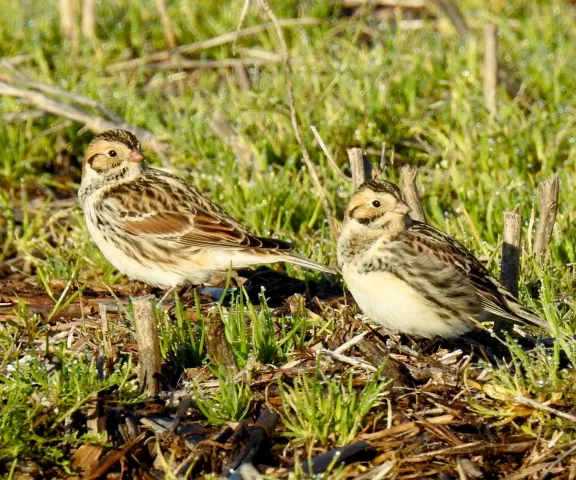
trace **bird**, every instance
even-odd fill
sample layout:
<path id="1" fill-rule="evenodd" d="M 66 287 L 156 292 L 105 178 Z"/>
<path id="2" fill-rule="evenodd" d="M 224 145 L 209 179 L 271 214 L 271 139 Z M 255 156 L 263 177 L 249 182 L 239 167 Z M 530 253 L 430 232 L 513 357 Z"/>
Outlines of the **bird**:
<path id="1" fill-rule="evenodd" d="M 228 214 L 188 181 L 165 171 L 149 167 L 136 136 L 127 130 L 113 129 L 97 134 L 87 147 L 82 164 L 82 176 L 78 196 L 90 236 L 110 263 L 129 278 L 168 290 L 164 298 L 175 288 L 200 284 L 207 281 L 214 273 L 260 264 L 286 262 L 332 274 L 336 273 L 335 269 L 315 262 L 294 252 L 292 243 L 257 236 L 251 233 L 237 220 Z"/>
<path id="2" fill-rule="evenodd" d="M 479 322 L 501 319 L 518 324 L 526 324 L 551 330 L 549 324 L 523 306 L 480 262 L 466 247 L 447 234 L 428 224 L 411 219 L 408 214 L 411 210 L 398 187 L 391 182 L 375 179 L 363 183 L 351 197 L 346 210 L 337 248 L 338 264 L 347 287 L 361 310 L 376 323 L 391 331 L 429 338 L 441 337 L 450 338 L 459 336 L 469 331 Z"/>

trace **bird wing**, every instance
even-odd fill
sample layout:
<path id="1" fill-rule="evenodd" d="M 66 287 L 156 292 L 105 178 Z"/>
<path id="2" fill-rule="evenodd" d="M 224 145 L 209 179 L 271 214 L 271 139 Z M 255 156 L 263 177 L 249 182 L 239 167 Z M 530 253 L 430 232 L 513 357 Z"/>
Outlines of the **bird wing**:
<path id="1" fill-rule="evenodd" d="M 489 272 L 469 250 L 449 235 L 427 224 L 415 221 L 412 226 L 403 233 L 408 241 L 415 242 L 419 244 L 439 261 L 444 264 L 453 265 L 457 272 L 466 275 L 473 285 L 479 303 L 486 312 L 498 317 L 519 323 L 529 323 L 549 330 L 550 328 L 548 324 L 520 304 L 516 298 L 497 280 Z"/>
<path id="2" fill-rule="evenodd" d="M 109 190 L 103 202 L 103 208 L 117 213 L 119 227 L 131 235 L 140 236 L 172 243 L 172 248 L 203 247 L 215 247 L 224 249 L 259 248 L 288 252 L 293 248 L 291 244 L 279 240 L 257 237 L 244 228 L 242 224 L 229 215 L 190 184 L 170 174 L 151 169 L 149 174 L 127 184 L 123 184 Z"/>
<path id="3" fill-rule="evenodd" d="M 130 234 L 169 239 L 175 241 L 183 247 L 251 248 L 261 248 L 281 250 L 292 250 L 292 245 L 282 241 L 254 236 L 244 229 L 231 224 L 224 218 L 214 216 L 197 208 L 194 212 L 190 211 L 181 212 L 160 211 L 140 218 L 132 218 L 123 222 L 124 229 Z"/>

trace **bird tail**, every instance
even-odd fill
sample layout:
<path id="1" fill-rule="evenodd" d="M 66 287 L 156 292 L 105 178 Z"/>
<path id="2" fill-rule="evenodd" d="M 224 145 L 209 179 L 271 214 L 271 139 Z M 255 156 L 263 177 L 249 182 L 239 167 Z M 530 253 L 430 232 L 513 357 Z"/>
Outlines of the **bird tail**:
<path id="1" fill-rule="evenodd" d="M 294 253 L 291 253 L 282 259 L 289 263 L 316 270 L 333 275 L 336 275 L 337 273 L 336 269 L 316 262 L 304 256 L 299 255 Z"/>
<path id="2" fill-rule="evenodd" d="M 546 331 L 551 332 L 551 327 L 548 322 L 539 317 L 533 312 L 521 304 L 508 290 L 501 286 L 498 289 L 506 303 L 506 305 L 513 314 L 521 318 L 527 324 L 545 329 Z"/>
<path id="3" fill-rule="evenodd" d="M 511 310 L 518 316 L 522 318 L 527 323 L 534 326 L 542 328 L 549 332 L 551 331 L 551 327 L 548 322 L 538 316 L 520 304 L 516 302 L 509 302 L 508 305 Z"/>

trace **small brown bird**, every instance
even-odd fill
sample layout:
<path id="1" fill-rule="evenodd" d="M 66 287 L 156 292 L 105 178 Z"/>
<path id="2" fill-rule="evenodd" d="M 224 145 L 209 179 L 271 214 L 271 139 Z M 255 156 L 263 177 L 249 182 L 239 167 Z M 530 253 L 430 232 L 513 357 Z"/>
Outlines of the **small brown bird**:
<path id="1" fill-rule="evenodd" d="M 346 284 L 361 309 L 374 321 L 393 331 L 428 337 L 455 337 L 473 328 L 476 321 L 500 319 L 551 329 L 548 324 L 520 304 L 516 298 L 497 281 L 470 251 L 450 236 L 431 226 L 411 219 L 408 214 L 411 210 L 405 202 L 398 187 L 390 182 L 371 180 L 360 186 L 350 200 L 338 245 L 338 260 Z"/>
<path id="2" fill-rule="evenodd" d="M 121 272 L 130 277 L 158 287 L 167 288 L 204 282 L 215 272 L 224 272 L 232 268 L 241 268 L 264 263 L 287 262 L 333 274 L 335 270 L 294 253 L 292 245 L 283 241 L 255 236 L 187 181 L 164 171 L 148 167 L 138 141 L 132 133 L 124 130 L 109 130 L 97 135 L 88 146 L 83 163 L 82 178 L 79 195 L 90 235 L 107 259 Z"/>

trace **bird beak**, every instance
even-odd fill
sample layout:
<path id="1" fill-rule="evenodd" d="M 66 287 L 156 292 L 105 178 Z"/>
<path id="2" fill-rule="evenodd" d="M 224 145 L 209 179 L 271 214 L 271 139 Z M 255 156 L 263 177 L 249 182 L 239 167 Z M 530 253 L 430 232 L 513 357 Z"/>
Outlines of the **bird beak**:
<path id="1" fill-rule="evenodd" d="M 143 154 L 140 150 L 136 149 L 131 152 L 128 156 L 127 160 L 130 162 L 137 163 L 142 162 L 145 158 Z"/>
<path id="2" fill-rule="evenodd" d="M 403 201 L 401 200 L 400 199 L 392 210 L 392 212 L 400 214 L 407 214 L 413 210 Z"/>

